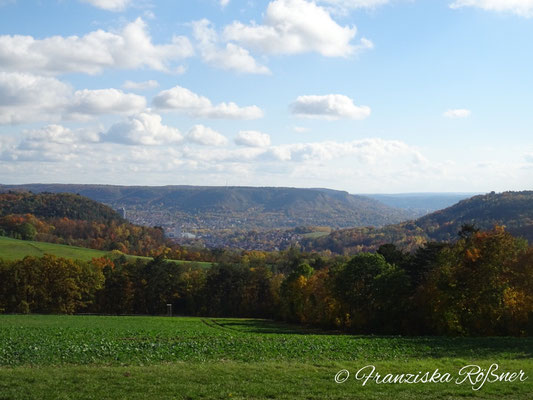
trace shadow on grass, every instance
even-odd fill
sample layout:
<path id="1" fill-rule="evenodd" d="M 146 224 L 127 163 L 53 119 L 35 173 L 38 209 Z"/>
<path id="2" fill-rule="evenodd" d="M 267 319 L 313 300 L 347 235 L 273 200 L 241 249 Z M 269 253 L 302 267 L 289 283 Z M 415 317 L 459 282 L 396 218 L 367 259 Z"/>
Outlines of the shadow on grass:
<path id="1" fill-rule="evenodd" d="M 240 332 L 245 333 L 273 334 L 310 335 L 332 335 L 341 334 L 339 331 L 329 331 L 322 329 L 275 321 L 269 320 L 253 319 L 255 320 L 245 319 L 211 319 L 211 321 L 219 327 L 229 329 Z"/>
<path id="2" fill-rule="evenodd" d="M 507 356 L 515 358 L 533 358 L 533 337 L 451 337 L 429 336 L 393 336 L 371 335 L 352 335 L 334 331 L 330 331 L 268 320 L 212 319 L 213 324 L 220 328 L 246 333 L 262 334 L 313 335 L 321 335 L 330 336 L 335 339 L 360 341 L 369 345 L 383 346 L 389 348 L 401 348 L 411 355 L 417 353 L 426 357 L 437 358 L 461 358 L 470 359 L 474 358 L 485 359 L 494 358 L 494 362 Z"/>
<path id="3" fill-rule="evenodd" d="M 514 358 L 533 358 L 533 338 L 529 337 L 524 338 L 510 337 L 403 337 L 396 339 L 409 343 L 413 346 L 421 349 L 425 348 L 428 356 L 436 358 L 450 357 L 459 358 L 495 358 L 494 361 L 501 357 L 505 357 L 506 353 Z"/>

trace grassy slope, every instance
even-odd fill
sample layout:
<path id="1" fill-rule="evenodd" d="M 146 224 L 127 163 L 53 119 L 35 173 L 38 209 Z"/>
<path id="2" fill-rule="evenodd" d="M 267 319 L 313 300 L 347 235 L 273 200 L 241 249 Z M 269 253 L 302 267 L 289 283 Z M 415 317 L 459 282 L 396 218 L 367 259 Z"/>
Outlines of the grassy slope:
<path id="1" fill-rule="evenodd" d="M 533 338 L 428 338 L 368 337 L 330 334 L 259 320 L 137 317 L 23 316 L 0 316 L 0 399 L 24 399 L 31 398 L 54 399 L 229 399 L 448 399 L 469 398 L 492 399 L 529 399 L 533 389 Z M 340 369 L 348 369 L 353 374 L 361 367 L 373 363 L 381 373 L 416 373 L 435 369 L 455 375 L 463 365 L 478 364 L 485 368 L 494 362 L 499 364 L 501 369 L 508 371 L 524 370 L 529 379 L 524 382 L 486 384 L 480 391 L 474 392 L 469 385 L 443 384 L 382 385 L 371 383 L 364 387 L 352 378 L 344 384 L 336 384 L 332 378 Z"/>
<path id="2" fill-rule="evenodd" d="M 85 261 L 89 261 L 93 258 L 103 257 L 110 254 L 110 252 L 91 249 L 73 246 L 50 243 L 43 242 L 27 241 L 19 240 L 0 236 L 0 258 L 7 260 L 15 260 L 24 258 L 26 256 L 33 256 L 40 257 L 46 254 L 52 254 L 59 257 L 75 259 Z M 211 266 L 211 263 L 198 262 L 205 267 Z M 148 257 L 126 256 L 132 258 L 151 259 Z M 186 263 L 189 261 L 181 261 L 175 260 L 175 262 Z"/>

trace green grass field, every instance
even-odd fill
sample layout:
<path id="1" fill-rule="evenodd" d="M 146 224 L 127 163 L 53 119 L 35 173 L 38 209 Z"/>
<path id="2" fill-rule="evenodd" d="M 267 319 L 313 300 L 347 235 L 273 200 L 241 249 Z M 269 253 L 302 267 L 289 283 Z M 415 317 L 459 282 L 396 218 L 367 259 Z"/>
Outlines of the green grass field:
<path id="1" fill-rule="evenodd" d="M 40 257 L 46 254 L 51 254 L 59 257 L 68 258 L 85 261 L 89 261 L 93 258 L 99 258 L 110 254 L 110 252 L 91 249 L 80 247 L 58 244 L 42 242 L 19 240 L 0 236 L 0 258 L 7 260 L 14 260 L 21 259 L 27 256 L 33 256 Z M 212 263 L 202 262 L 196 262 L 195 264 L 205 267 L 210 267 Z M 127 256 L 126 257 L 133 259 L 139 258 L 149 260 L 149 257 Z M 189 263 L 189 261 L 169 260 L 181 263 Z"/>
<path id="2" fill-rule="evenodd" d="M 317 231 L 308 233 L 302 235 L 302 237 L 309 239 L 315 239 L 329 235 L 330 232 Z"/>
<path id="3" fill-rule="evenodd" d="M 387 337 L 354 336 L 328 333 L 262 320 L 193 318 L 8 315 L 0 315 L 0 399 L 342 399 L 461 399 L 466 398 L 489 399 L 531 399 L 533 391 L 533 338 L 483 338 Z M 371 381 L 364 386 L 353 378 L 358 369 L 371 364 L 382 374 L 432 372 L 437 368 L 442 373 L 449 372 L 455 379 L 461 367 L 473 363 L 487 369 L 492 363 L 497 363 L 501 371 L 523 372 L 529 378 L 523 382 L 486 383 L 479 391 L 472 390 L 471 385 L 454 383 L 380 384 Z M 342 369 L 350 370 L 352 377 L 342 384 L 335 383 L 333 376 Z"/>

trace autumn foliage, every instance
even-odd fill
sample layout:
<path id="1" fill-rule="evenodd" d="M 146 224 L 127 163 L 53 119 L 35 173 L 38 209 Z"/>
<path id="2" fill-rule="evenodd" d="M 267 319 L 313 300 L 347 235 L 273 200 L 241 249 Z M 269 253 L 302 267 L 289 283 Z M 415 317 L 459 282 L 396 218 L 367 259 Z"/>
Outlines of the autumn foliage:
<path id="1" fill-rule="evenodd" d="M 251 252 L 233 253 L 220 252 L 214 255 L 220 262 L 210 268 L 166 261 L 163 254 L 148 262 L 143 260 L 129 261 L 123 256 L 93 259 L 90 264 L 48 256 L 41 258 L 27 257 L 21 261 L 0 262 L 0 309 L 4 312 L 68 313 L 89 312 L 111 314 L 165 314 L 167 304 L 173 304 L 174 314 L 225 317 L 248 317 L 271 318 L 357 333 L 421 335 L 529 335 L 533 333 L 533 250 L 525 240 L 513 237 L 500 226 L 488 231 L 479 231 L 465 226 L 454 243 L 427 243 L 409 254 L 390 244 L 381 246 L 376 253 L 359 253 L 350 259 L 302 253 L 295 249 L 274 253 Z"/>

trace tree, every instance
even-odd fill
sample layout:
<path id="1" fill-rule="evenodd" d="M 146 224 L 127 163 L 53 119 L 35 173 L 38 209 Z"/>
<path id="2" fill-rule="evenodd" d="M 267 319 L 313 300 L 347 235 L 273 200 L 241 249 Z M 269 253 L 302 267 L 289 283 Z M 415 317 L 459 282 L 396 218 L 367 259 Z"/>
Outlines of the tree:
<path id="1" fill-rule="evenodd" d="M 24 223 L 17 227 L 17 231 L 20 235 L 21 239 L 26 240 L 32 240 L 35 238 L 37 231 L 35 227 L 31 224 L 27 222 Z"/>
<path id="2" fill-rule="evenodd" d="M 527 242 L 513 237 L 501 227 L 496 226 L 493 230 L 484 232 L 475 232 L 460 239 L 452 246 L 444 250 L 437 266 L 429 274 L 427 280 L 421 289 L 420 305 L 426 308 L 426 314 L 433 331 L 440 334 L 473 335 L 499 335 L 515 333 L 516 316 L 520 315 L 524 320 L 524 313 L 529 313 L 527 293 L 531 290 L 524 288 L 522 281 L 531 282 L 531 266 L 526 266 L 522 272 L 516 267 L 522 259 L 527 265 L 531 262 L 524 258 L 527 251 Z"/>
<path id="3" fill-rule="evenodd" d="M 406 303 L 410 289 L 409 278 L 403 270 L 386 262 L 385 258 L 381 254 L 361 253 L 354 257 L 335 274 L 335 292 L 342 305 L 344 312 L 344 324 L 353 331 L 360 332 L 379 332 L 384 333 L 397 332 L 401 330 L 401 323 L 404 318 Z"/>
<path id="4" fill-rule="evenodd" d="M 290 321 L 304 323 L 309 322 L 305 312 L 306 307 L 306 303 L 308 300 L 308 292 L 306 288 L 308 280 L 313 274 L 314 270 L 306 263 L 301 263 L 293 268 L 292 272 L 285 279 L 281 287 L 281 314 L 283 318 Z"/>

